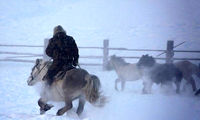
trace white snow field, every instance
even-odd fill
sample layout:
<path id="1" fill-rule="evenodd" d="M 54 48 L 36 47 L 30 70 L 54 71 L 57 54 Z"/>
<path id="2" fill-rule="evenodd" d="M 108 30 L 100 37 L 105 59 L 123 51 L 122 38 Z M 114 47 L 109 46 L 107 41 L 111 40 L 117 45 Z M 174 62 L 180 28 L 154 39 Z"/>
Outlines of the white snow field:
<path id="1" fill-rule="evenodd" d="M 174 40 L 175 45 L 185 41 L 187 42 L 175 49 L 181 50 L 199 50 L 200 40 L 200 10 L 200 2 L 196 0 L 175 0 L 171 1 L 163 0 L 149 0 L 147 1 L 137 0 L 50 0 L 0 0 L 0 44 L 14 44 L 37 45 L 43 45 L 44 38 L 50 38 L 54 27 L 59 24 L 62 25 L 69 35 L 73 36 L 79 46 L 102 46 L 104 39 L 109 39 L 111 47 L 139 48 L 160 49 L 166 49 L 166 40 Z M 39 108 L 37 104 L 39 97 L 39 86 L 33 87 L 28 86 L 26 82 L 34 63 L 29 63 L 0 62 L 0 120 L 73 120 L 77 119 L 88 120 L 200 120 L 200 97 L 194 97 L 190 87 L 180 94 L 176 94 L 173 89 L 168 89 L 164 90 L 155 84 L 151 95 L 142 94 L 142 80 L 126 83 L 125 91 L 121 92 L 114 91 L 114 82 L 118 75 L 113 71 L 102 71 L 102 67 L 81 66 L 91 73 L 96 75 L 100 78 L 102 85 L 102 89 L 104 93 L 108 98 L 108 102 L 103 108 L 96 108 L 87 102 L 83 113 L 79 118 L 75 113 L 77 106 L 77 101 L 75 101 L 73 109 L 62 116 L 56 116 L 57 110 L 62 107 L 65 103 L 53 103 L 56 106 L 44 115 L 39 115 Z M 26 48 L 0 47 L 0 51 L 23 52 L 28 52 L 40 54 L 43 52 L 43 48 Z M 110 51 L 109 55 L 113 54 L 126 56 L 138 56 L 147 53 L 141 52 Z M 80 55 L 102 55 L 102 51 L 96 50 L 88 50 L 80 49 Z M 199 54 L 181 53 L 176 53 L 174 57 L 199 57 Z M 101 60 L 80 59 L 80 63 L 101 63 Z M 1 59 L 10 56 L 8 55 L 0 54 Z M 129 62 L 135 63 L 137 60 L 126 60 Z M 199 79 L 196 80 L 199 89 L 200 85 Z M 160 54 L 151 52 L 150 55 L 154 55 Z M 33 60 L 37 58 L 28 58 Z"/>
<path id="2" fill-rule="evenodd" d="M 126 87 L 124 92 L 118 92 L 114 90 L 114 81 L 117 77 L 114 71 L 108 72 L 103 72 L 100 68 L 92 67 L 83 67 L 91 73 L 96 74 L 100 79 L 102 83 L 102 89 L 104 93 L 108 98 L 108 102 L 105 106 L 101 108 L 97 108 L 93 106 L 89 103 L 86 103 L 84 111 L 82 115 L 79 118 L 75 113 L 77 106 L 77 101 L 75 101 L 73 109 L 68 112 L 62 116 L 55 116 L 58 109 L 62 107 L 65 103 L 52 103 L 56 106 L 53 108 L 44 115 L 39 115 L 39 108 L 37 104 L 37 100 L 39 99 L 38 87 L 29 87 L 26 82 L 28 76 L 32 68 L 33 64 L 17 63 L 6 63 L 1 63 L 1 67 L 2 71 L 0 75 L 1 80 L 0 83 L 1 94 L 0 101 L 1 104 L 0 109 L 0 120 L 37 120 L 41 119 L 48 120 L 67 119 L 71 120 L 75 119 L 92 120 L 142 120 L 200 120 L 199 112 L 200 114 L 200 98 L 187 94 L 176 95 L 173 90 L 167 92 L 162 92 L 158 86 L 153 86 L 153 93 L 148 95 L 143 95 L 141 91 L 142 89 L 142 82 L 141 80 L 133 82 L 127 82 Z"/>
<path id="3" fill-rule="evenodd" d="M 142 87 L 142 81 L 131 82 L 127 82 L 126 87 L 124 92 L 118 92 L 114 90 L 114 80 L 116 79 L 116 75 L 114 71 L 110 72 L 103 72 L 100 68 L 92 67 L 83 67 L 91 73 L 96 74 L 100 79 L 102 83 L 102 89 L 104 93 L 108 98 L 108 102 L 105 106 L 101 108 L 97 108 L 93 106 L 89 103 L 86 103 L 84 111 L 82 115 L 78 118 L 75 113 L 77 106 L 77 101 L 74 102 L 74 106 L 72 110 L 62 116 L 55 116 L 58 109 L 64 105 L 64 103 L 52 103 L 56 106 L 53 108 L 44 115 L 39 115 L 39 108 L 36 101 L 40 98 L 36 88 L 27 86 L 26 80 L 29 75 L 31 68 L 34 64 L 14 63 L 1 63 L 1 69 L 3 69 L 0 75 L 1 79 L 0 84 L 1 89 L 0 94 L 1 94 L 0 101 L 1 104 L 0 109 L 0 120 L 27 120 L 52 119 L 50 120 L 59 119 L 72 119 L 95 120 L 159 120 L 200 120 L 199 112 L 200 114 L 200 98 L 189 95 L 182 94 L 180 95 L 175 94 L 173 89 L 170 93 L 163 93 L 158 86 L 154 86 L 153 93 L 148 95 L 144 95 L 141 93 Z"/>

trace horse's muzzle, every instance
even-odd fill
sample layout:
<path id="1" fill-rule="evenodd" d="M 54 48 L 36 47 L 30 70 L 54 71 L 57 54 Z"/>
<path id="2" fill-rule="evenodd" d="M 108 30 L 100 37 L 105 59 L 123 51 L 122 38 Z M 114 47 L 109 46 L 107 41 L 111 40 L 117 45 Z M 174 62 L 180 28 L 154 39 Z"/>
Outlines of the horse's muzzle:
<path id="1" fill-rule="evenodd" d="M 27 81 L 27 83 L 30 87 L 31 86 L 34 84 L 32 83 L 33 77 L 30 76 Z"/>

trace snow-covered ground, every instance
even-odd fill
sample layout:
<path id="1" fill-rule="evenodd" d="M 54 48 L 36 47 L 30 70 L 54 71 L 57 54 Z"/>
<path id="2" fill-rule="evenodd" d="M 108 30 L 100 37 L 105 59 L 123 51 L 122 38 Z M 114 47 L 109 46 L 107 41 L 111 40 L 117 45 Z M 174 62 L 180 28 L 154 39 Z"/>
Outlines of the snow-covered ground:
<path id="1" fill-rule="evenodd" d="M 111 47 L 141 48 L 160 49 L 166 49 L 166 40 L 174 40 L 176 44 L 186 41 L 183 45 L 177 48 L 187 50 L 199 50 L 200 40 L 200 16 L 200 2 L 195 0 L 175 0 L 171 1 L 155 0 L 141 1 L 143 0 L 64 0 L 28 0 L 17 0 L 13 1 L 5 0 L 0 0 L 0 44 L 16 44 L 39 45 L 43 45 L 44 39 L 52 36 L 53 28 L 60 23 L 66 30 L 68 34 L 74 37 L 79 46 L 102 46 L 104 39 L 109 39 Z M 200 97 L 194 97 L 190 91 L 179 95 L 175 94 L 173 90 L 166 92 L 160 89 L 160 87 L 155 85 L 153 88 L 153 93 L 149 95 L 145 95 L 141 94 L 142 86 L 142 81 L 128 82 L 124 92 L 118 92 L 114 90 L 114 82 L 118 75 L 113 71 L 102 71 L 102 67 L 97 67 L 81 66 L 90 72 L 97 75 L 101 79 L 103 91 L 110 101 L 102 108 L 97 108 L 88 103 L 86 104 L 85 109 L 80 119 L 89 120 L 133 120 L 200 120 Z M 74 102 L 74 108 L 66 115 L 59 117 L 55 116 L 57 111 L 64 103 L 55 103 L 55 107 L 44 115 L 39 115 L 39 109 L 37 102 L 39 96 L 37 90 L 33 87 L 28 87 L 26 81 L 31 71 L 33 64 L 27 63 L 0 62 L 0 104 L 0 120 L 22 120 L 30 119 L 34 120 L 45 119 L 78 119 L 73 115 L 76 108 L 77 101 Z M 30 52 L 39 54 L 43 52 L 43 48 L 14 48 L 0 47 L 0 51 Z M 147 53 L 135 52 L 110 51 L 110 54 L 138 56 Z M 101 55 L 103 51 L 84 50 L 80 48 L 80 55 Z M 190 54 L 176 53 L 175 57 L 199 57 L 199 54 Z M 86 59 L 80 59 L 80 62 L 92 62 Z M 0 54 L 0 58 L 4 58 L 8 56 Z M 157 53 L 149 53 L 153 55 L 157 55 Z M 102 62 L 95 59 L 95 62 Z M 128 62 L 137 62 L 131 60 Z"/>
<path id="2" fill-rule="evenodd" d="M 102 108 L 97 108 L 88 103 L 87 102 L 83 113 L 80 117 L 80 119 L 89 120 L 123 120 L 121 119 L 130 120 L 134 119 L 139 120 L 200 120 L 199 112 L 200 114 L 200 98 L 187 94 L 178 95 L 174 93 L 174 90 L 168 91 L 170 93 L 162 92 L 159 86 L 153 86 L 153 94 L 145 95 L 141 94 L 142 86 L 142 82 L 141 80 L 133 82 L 127 82 L 126 87 L 124 92 L 118 92 L 114 90 L 114 81 L 117 77 L 114 71 L 108 72 L 103 71 L 98 67 L 86 67 L 82 67 L 86 69 L 91 73 L 96 74 L 100 79 L 102 83 L 102 89 L 107 97 L 109 102 Z M 36 89 L 34 89 L 38 87 L 28 87 L 26 81 L 32 68 L 33 64 L 15 63 L 5 63 L 0 63 L 2 71 L 0 75 L 1 80 L 0 83 L 0 104 L 1 102 L 0 111 L 0 120 L 24 120 L 29 119 L 33 120 L 40 119 L 78 119 L 75 113 L 74 113 L 77 107 L 77 101 L 74 102 L 74 106 L 72 110 L 60 117 L 54 116 L 59 108 L 65 104 L 63 103 L 52 103 L 56 106 L 44 115 L 39 115 L 39 108 L 37 104 L 37 100 L 39 99 L 39 95 Z"/>

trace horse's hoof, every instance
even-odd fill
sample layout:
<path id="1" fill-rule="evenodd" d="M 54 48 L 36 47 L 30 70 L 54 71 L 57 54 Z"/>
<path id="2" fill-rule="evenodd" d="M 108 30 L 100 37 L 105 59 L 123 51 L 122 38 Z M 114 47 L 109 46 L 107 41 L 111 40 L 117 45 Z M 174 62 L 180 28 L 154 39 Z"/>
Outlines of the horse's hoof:
<path id="1" fill-rule="evenodd" d="M 50 104 L 47 104 L 45 105 L 43 110 L 46 111 L 50 110 L 53 106 L 54 108 L 54 106 Z"/>
<path id="2" fill-rule="evenodd" d="M 116 86 L 115 89 L 116 91 L 120 91 L 119 90 Z"/>
<path id="3" fill-rule="evenodd" d="M 175 93 L 180 94 L 180 91 L 178 90 L 175 91 L 177 92 Z"/>
<path id="4" fill-rule="evenodd" d="M 197 92 L 193 95 L 198 96 L 199 93 L 198 94 Z"/>
<path id="5" fill-rule="evenodd" d="M 145 91 L 143 91 L 142 94 L 149 94 L 149 92 Z"/>
<path id="6" fill-rule="evenodd" d="M 64 114 L 63 110 L 61 109 L 57 111 L 59 112 L 56 113 L 57 116 L 60 116 Z"/>
<path id="7" fill-rule="evenodd" d="M 80 116 L 82 112 L 83 111 L 80 112 L 78 111 L 76 112 L 78 116 Z"/>
<path id="8" fill-rule="evenodd" d="M 46 111 L 45 110 L 40 108 L 40 115 L 46 114 L 45 113 Z"/>

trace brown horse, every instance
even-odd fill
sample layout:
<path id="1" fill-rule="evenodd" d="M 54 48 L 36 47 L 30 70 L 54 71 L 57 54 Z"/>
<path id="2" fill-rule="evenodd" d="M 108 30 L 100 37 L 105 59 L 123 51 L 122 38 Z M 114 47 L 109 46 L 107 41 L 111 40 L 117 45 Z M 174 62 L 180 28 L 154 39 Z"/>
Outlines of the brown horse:
<path id="1" fill-rule="evenodd" d="M 183 77 L 187 82 L 187 84 L 191 84 L 194 92 L 195 91 L 197 90 L 194 78 L 193 79 L 192 75 L 196 75 L 199 79 L 200 77 L 200 68 L 196 65 L 192 63 L 189 61 L 179 61 L 174 63 L 177 68 L 182 72 L 183 76 Z"/>
<path id="2" fill-rule="evenodd" d="M 136 64 L 131 64 L 124 61 L 125 60 L 121 58 L 114 55 L 112 56 L 111 56 L 109 61 L 108 62 L 108 66 L 110 67 L 108 67 L 111 71 L 111 67 L 112 69 L 113 67 L 116 72 L 118 76 L 118 77 L 115 81 L 115 89 L 118 90 L 117 85 L 118 82 L 121 82 L 121 90 L 123 91 L 125 86 L 125 82 L 128 81 L 134 81 L 138 80 L 142 78 L 142 72 L 138 68 Z"/>
<path id="3" fill-rule="evenodd" d="M 57 77 L 55 78 L 55 82 L 50 86 L 44 81 L 42 79 L 46 73 L 51 63 L 52 62 L 45 62 L 41 59 L 37 59 L 35 65 L 32 70 L 31 75 L 28 80 L 27 82 L 29 86 L 34 86 L 37 82 L 41 82 L 43 86 L 43 88 L 40 95 L 42 97 L 38 100 L 38 104 L 40 107 L 40 114 L 44 114 L 47 110 L 51 109 L 52 105 L 47 104 L 48 101 L 64 101 L 66 105 L 62 108 L 58 110 L 57 115 L 62 115 L 67 111 L 72 108 L 72 101 L 76 99 L 79 99 L 79 103 L 77 111 L 77 114 L 80 115 L 84 109 L 84 105 L 86 100 L 93 104 L 93 105 L 100 106 L 98 107 L 103 106 L 105 101 L 105 97 L 101 95 L 100 88 L 100 81 L 98 77 L 94 75 L 89 74 L 86 70 L 82 69 L 73 69 L 65 73 L 63 77 Z"/>

